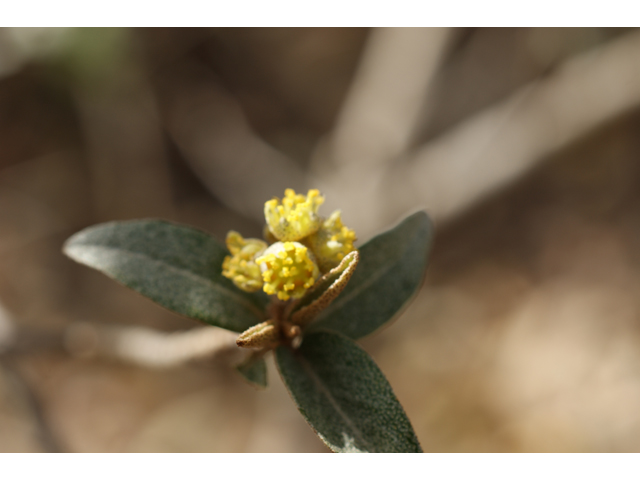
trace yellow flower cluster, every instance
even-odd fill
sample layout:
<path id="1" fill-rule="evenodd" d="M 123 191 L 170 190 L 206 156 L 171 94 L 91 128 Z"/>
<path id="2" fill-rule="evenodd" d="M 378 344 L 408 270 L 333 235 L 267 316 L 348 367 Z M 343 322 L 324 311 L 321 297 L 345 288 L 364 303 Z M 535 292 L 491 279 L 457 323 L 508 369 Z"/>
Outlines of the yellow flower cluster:
<path id="1" fill-rule="evenodd" d="M 287 300 L 291 297 L 296 298 L 302 297 L 308 288 L 312 286 L 319 275 L 319 270 L 311 254 L 305 246 L 297 242 L 276 242 L 263 253 L 255 262 L 264 270 L 262 274 L 264 282 L 263 290 L 268 294 L 275 295 L 281 300 Z"/>
<path id="2" fill-rule="evenodd" d="M 302 297 L 321 274 L 338 265 L 345 255 L 354 250 L 355 233 L 342 224 L 339 211 L 334 212 L 327 220 L 318 216 L 318 208 L 324 201 L 318 190 L 309 190 L 306 196 L 296 193 L 291 189 L 287 189 L 281 203 L 277 198 L 265 202 L 265 216 L 267 224 L 265 236 L 271 245 L 256 239 L 245 239 L 235 232 L 228 232 L 227 245 L 232 255 L 225 258 L 223 264 L 223 275 L 233 281 L 235 285 L 246 291 L 256 291 L 262 288 L 268 295 L 276 295 L 281 301 Z"/>
<path id="3" fill-rule="evenodd" d="M 263 241 L 256 239 L 245 239 L 237 232 L 231 231 L 227 234 L 226 243 L 228 248 L 232 255 L 226 256 L 223 262 L 223 270 L 222 274 L 233 281 L 236 286 L 245 291 L 249 292 L 253 292 L 262 288 L 263 283 L 260 268 L 255 261 L 256 256 L 262 252 L 267 248 L 267 244 Z"/>
<path id="4" fill-rule="evenodd" d="M 317 231 L 320 225 L 320 218 L 317 214 L 317 210 L 324 200 L 317 189 L 309 190 L 307 196 L 296 194 L 293 189 L 286 189 L 282 203 L 280 206 L 278 199 L 273 199 L 266 202 L 264 209 L 266 221 L 270 231 L 276 238 L 282 241 L 297 241 Z"/>
<path id="5" fill-rule="evenodd" d="M 306 239 L 306 242 L 317 255 L 320 270 L 327 271 L 338 265 L 345 255 L 349 253 L 355 249 L 353 244 L 356 239 L 355 232 L 343 225 L 339 211 L 335 211 L 322 225 L 318 231 Z"/>

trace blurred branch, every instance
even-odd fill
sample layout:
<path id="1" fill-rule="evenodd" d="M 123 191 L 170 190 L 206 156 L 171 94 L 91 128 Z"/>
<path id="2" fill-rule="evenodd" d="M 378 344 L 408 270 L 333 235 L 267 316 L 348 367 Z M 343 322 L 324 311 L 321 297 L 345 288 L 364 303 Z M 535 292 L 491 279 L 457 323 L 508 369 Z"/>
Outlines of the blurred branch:
<path id="1" fill-rule="evenodd" d="M 4 372 L 21 398 L 23 405 L 27 407 L 28 411 L 36 425 L 39 439 L 45 452 L 56 453 L 63 451 L 57 441 L 44 414 L 40 400 L 20 371 L 14 364 L 13 360 L 6 358 L 2 358 L 1 363 L 4 368 Z"/>
<path id="2" fill-rule="evenodd" d="M 0 354 L 6 351 L 15 343 L 16 339 L 16 329 L 14 322 L 9 313 L 4 307 L 4 306 L 0 304 Z"/>
<path id="3" fill-rule="evenodd" d="M 381 186 L 381 191 L 401 199 L 387 213 L 387 219 L 393 219 L 407 209 L 423 203 L 437 219 L 448 220 L 481 198 L 519 177 L 548 156 L 582 137 L 591 130 L 640 105 L 640 31 L 635 31 L 596 49 L 568 60 L 549 76 L 524 87 L 507 99 L 470 118 L 449 132 L 419 149 L 407 158 L 406 166 L 391 171 Z"/>
<path id="4" fill-rule="evenodd" d="M 166 128 L 187 162 L 209 190 L 226 205 L 252 218 L 262 221 L 263 217 L 262 205 L 265 199 L 281 194 L 284 189 L 290 187 L 302 190 L 306 189 L 306 180 L 301 168 L 297 164 L 262 140 L 253 132 L 236 100 L 212 78 L 205 80 L 201 74 L 190 76 L 190 69 L 186 67 L 181 75 L 166 83 L 161 93 L 166 100 L 165 117 Z"/>
<path id="5" fill-rule="evenodd" d="M 329 141 L 328 154 L 331 161 L 337 165 L 355 164 L 368 166 L 388 162 L 406 151 L 428 96 L 451 33 L 449 28 L 377 28 L 372 30 L 365 51 L 334 130 Z"/>
<path id="6" fill-rule="evenodd" d="M 155 368 L 171 368 L 191 361 L 222 356 L 228 363 L 239 363 L 246 358 L 248 350 L 240 349 L 236 344 L 237 333 L 211 326 L 207 326 L 186 331 L 167 333 L 143 327 L 129 327 L 106 325 L 84 322 L 73 323 L 63 331 L 44 332 L 40 330 L 17 329 L 9 314 L 0 306 L 0 358 L 11 358 L 17 355 L 47 350 L 59 351 L 63 350 L 77 357 L 90 357 L 97 356 L 121 360 L 141 366 Z"/>
<path id="7" fill-rule="evenodd" d="M 190 330 L 185 332 L 166 333 L 142 327 L 118 327 L 81 323 L 77 323 L 69 327 L 65 335 L 64 343 L 68 351 L 77 356 L 98 356 L 113 358 L 144 367 L 155 368 L 171 368 L 195 360 L 222 355 L 231 363 L 239 363 L 246 357 L 246 352 L 237 347 L 235 341 L 238 335 L 229 331 L 209 326 Z"/>
<path id="8" fill-rule="evenodd" d="M 347 220 L 364 238 L 417 206 L 426 207 L 437 220 L 450 220 L 483 197 L 513 181 L 553 153 L 579 139 L 592 130 L 640 105 L 640 31 L 633 31 L 598 48 L 568 60 L 547 76 L 523 87 L 506 99 L 469 118 L 449 131 L 412 152 L 399 161 L 386 166 L 370 162 L 365 170 L 356 165 L 336 171 L 319 172 L 318 181 L 324 190 L 330 191 L 330 205 L 353 205 L 353 210 L 366 213 Z M 378 140 L 370 138 L 371 145 L 375 145 Z M 358 188 L 353 187 L 356 178 Z"/>
<path id="9" fill-rule="evenodd" d="M 0 78 L 11 75 L 21 69 L 31 60 L 45 57 L 55 51 L 64 40 L 67 33 L 68 28 L 36 27 L 3 27 L 0 31 Z"/>
<path id="10" fill-rule="evenodd" d="M 36 426 L 38 437 L 44 451 L 54 453 L 63 451 L 55 437 L 46 418 L 39 398 L 16 364 L 16 360 L 11 354 L 20 351 L 24 346 L 24 341 L 10 313 L 0 303 L 0 365 L 3 373 L 9 380 L 14 390 L 20 399 L 20 403 L 26 410 L 31 417 Z M 43 335 L 39 333 L 31 337 L 30 342 L 37 351 L 42 344 Z M 46 339 L 55 344 L 57 339 L 53 338 Z"/>
<path id="11" fill-rule="evenodd" d="M 130 30 L 117 28 L 104 29 L 78 28 L 71 30 L 67 43 L 58 55 L 58 64 L 68 72 L 73 82 L 75 97 L 90 161 L 93 184 L 94 202 L 98 218 L 106 220 L 152 216 L 172 216 L 171 180 L 159 112 L 144 70 L 138 62 Z"/>
<path id="12" fill-rule="evenodd" d="M 450 30 L 439 28 L 379 28 L 373 30 L 364 54 L 334 131 L 330 138 L 317 149 L 312 165 L 316 178 L 312 181 L 326 194 L 328 209 L 348 205 L 351 210 L 359 212 L 358 218 L 346 217 L 346 221 L 362 235 L 367 236 L 379 225 L 378 210 L 375 203 L 388 165 L 406 152 L 418 124 L 423 117 L 432 84 L 450 36 Z M 352 188 L 357 177 L 359 188 Z"/>

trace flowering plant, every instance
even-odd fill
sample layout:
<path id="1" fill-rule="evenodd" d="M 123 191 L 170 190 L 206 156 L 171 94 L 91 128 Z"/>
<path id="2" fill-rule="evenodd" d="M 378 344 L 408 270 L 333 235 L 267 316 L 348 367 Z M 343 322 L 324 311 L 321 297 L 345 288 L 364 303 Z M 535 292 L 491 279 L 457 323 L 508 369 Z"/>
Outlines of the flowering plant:
<path id="1" fill-rule="evenodd" d="M 174 312 L 239 333 L 236 344 L 252 352 L 236 369 L 251 383 L 263 387 L 267 385 L 265 355 L 272 350 L 282 377 L 301 413 L 323 441 L 334 451 L 419 452 L 421 448 L 409 421 L 385 377 L 368 354 L 354 342 L 389 322 L 415 293 L 422 281 L 433 230 L 427 215 L 422 210 L 409 216 L 394 228 L 375 237 L 358 249 L 354 245 L 356 234 L 343 224 L 339 210 L 324 219 L 317 211 L 325 200 L 317 190 L 310 190 L 305 197 L 288 188 L 282 201 L 273 198 L 265 203 L 265 239 L 246 239 L 234 231 L 228 233 L 225 247 L 213 237 L 197 229 L 160 220 L 146 220 L 105 223 L 88 228 L 72 236 L 65 244 L 64 251 L 72 259 L 98 270 Z"/>

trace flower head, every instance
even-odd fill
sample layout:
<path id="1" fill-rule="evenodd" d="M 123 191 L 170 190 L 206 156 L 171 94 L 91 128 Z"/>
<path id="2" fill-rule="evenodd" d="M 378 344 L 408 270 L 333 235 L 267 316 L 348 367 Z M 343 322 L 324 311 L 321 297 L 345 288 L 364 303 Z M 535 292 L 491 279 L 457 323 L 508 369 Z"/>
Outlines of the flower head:
<path id="1" fill-rule="evenodd" d="M 324 198 L 317 189 L 309 190 L 306 197 L 301 194 L 296 194 L 293 189 L 286 189 L 282 204 L 279 204 L 279 200 L 275 198 L 266 202 L 264 209 L 266 221 L 270 231 L 278 240 L 288 242 L 297 241 L 316 232 L 320 226 L 321 220 L 317 213 L 319 206 L 324 202 Z"/>
<path id="2" fill-rule="evenodd" d="M 355 250 L 353 243 L 356 239 L 355 232 L 343 225 L 339 211 L 334 211 L 329 218 L 324 221 L 319 229 L 316 233 L 305 239 L 305 243 L 310 246 L 315 254 L 320 270 L 325 272 L 337 266 L 347 254 Z"/>
<path id="3" fill-rule="evenodd" d="M 263 289 L 267 294 L 276 295 L 281 300 L 287 300 L 302 297 L 315 282 L 319 275 L 319 270 L 313 255 L 307 247 L 297 242 L 276 242 L 268 248 L 256 261 L 262 271 Z"/>
<path id="4" fill-rule="evenodd" d="M 228 248 L 232 255 L 226 256 L 223 262 L 223 270 L 222 275 L 232 280 L 237 287 L 248 292 L 253 292 L 263 288 L 263 282 L 260 267 L 256 264 L 255 260 L 261 253 L 267 249 L 267 245 L 264 241 L 256 239 L 245 239 L 238 233 L 234 231 L 230 231 L 227 235 L 226 242 Z"/>
<path id="5" fill-rule="evenodd" d="M 277 198 L 267 201 L 264 208 L 266 220 L 264 235 L 266 242 L 258 239 L 245 239 L 237 232 L 229 232 L 226 242 L 232 255 L 225 258 L 223 264 L 223 275 L 233 281 L 236 286 L 248 292 L 254 292 L 261 289 L 266 293 L 284 301 L 301 298 L 315 283 L 321 273 L 325 274 L 338 265 L 351 252 L 355 250 L 353 243 L 356 239 L 355 233 L 343 225 L 339 211 L 335 211 L 329 218 L 325 219 L 318 215 L 318 210 L 325 198 L 315 189 L 309 190 L 307 195 L 298 194 L 292 189 L 286 189 L 281 202 Z"/>

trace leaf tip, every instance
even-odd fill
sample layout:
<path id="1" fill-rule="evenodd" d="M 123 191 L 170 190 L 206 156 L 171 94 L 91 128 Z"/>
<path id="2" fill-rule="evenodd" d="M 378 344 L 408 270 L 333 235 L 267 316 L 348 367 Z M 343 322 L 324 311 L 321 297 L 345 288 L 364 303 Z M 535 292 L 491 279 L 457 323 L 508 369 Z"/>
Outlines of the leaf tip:
<path id="1" fill-rule="evenodd" d="M 79 261 L 79 258 L 77 248 L 77 242 L 79 237 L 82 232 L 78 232 L 67 239 L 63 244 L 61 249 L 63 254 L 69 258 L 75 261 Z"/>

